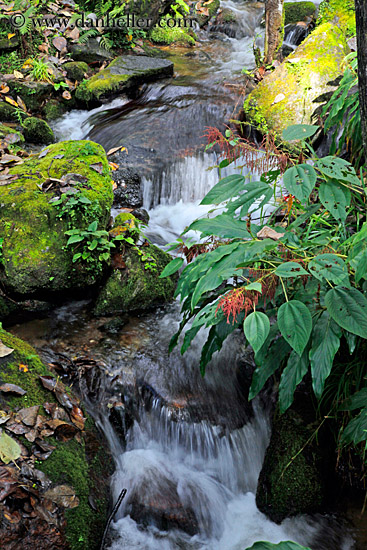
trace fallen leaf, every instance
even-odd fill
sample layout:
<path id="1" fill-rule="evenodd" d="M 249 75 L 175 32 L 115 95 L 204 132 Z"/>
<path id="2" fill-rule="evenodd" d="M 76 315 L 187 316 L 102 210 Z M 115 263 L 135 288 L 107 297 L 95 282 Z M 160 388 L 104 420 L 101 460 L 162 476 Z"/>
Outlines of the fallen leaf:
<path id="1" fill-rule="evenodd" d="M 77 497 L 73 488 L 67 485 L 59 485 L 45 492 L 44 496 L 48 499 L 65 508 L 76 508 L 79 504 L 79 500 Z"/>
<path id="2" fill-rule="evenodd" d="M 10 523 L 15 524 L 20 522 L 21 518 L 21 517 L 20 513 L 16 510 L 11 513 L 9 511 L 5 510 L 3 512 L 4 516 Z"/>
<path id="3" fill-rule="evenodd" d="M 2 85 L 0 88 L 0 93 L 3 94 L 8 93 L 9 91 L 9 87 L 5 85 L 6 86 Z"/>
<path id="4" fill-rule="evenodd" d="M 29 428 L 22 424 L 23 423 L 12 421 L 14 422 L 8 422 L 6 426 L 6 429 L 11 432 L 17 435 L 23 435 L 29 432 L 31 428 Z"/>
<path id="5" fill-rule="evenodd" d="M 18 106 L 17 102 L 13 100 L 13 99 L 8 96 L 5 96 L 5 101 L 12 105 L 16 107 L 18 107 Z"/>
<path id="6" fill-rule="evenodd" d="M 8 134 L 5 136 L 5 140 L 6 144 L 13 144 L 17 143 L 21 141 L 21 137 L 19 134 L 15 133 L 10 133 L 12 134 Z"/>
<path id="7" fill-rule="evenodd" d="M 1 410 L 0 413 L 0 424 L 4 424 L 5 423 L 9 420 L 11 416 L 5 411 Z"/>
<path id="8" fill-rule="evenodd" d="M 99 163 L 92 164 L 91 163 L 90 168 L 94 170 L 100 174 L 102 174 L 103 170 L 103 166 L 102 162 L 97 162 Z"/>
<path id="9" fill-rule="evenodd" d="M 112 148 L 107 152 L 107 156 L 111 155 L 115 153 L 120 150 L 121 152 L 125 151 L 128 152 L 126 147 L 122 146 L 118 146 L 120 147 L 116 147 Z"/>
<path id="10" fill-rule="evenodd" d="M 13 162 L 22 162 L 22 158 L 16 155 L 4 154 L 0 159 L 0 164 L 7 164 Z"/>
<path id="11" fill-rule="evenodd" d="M 67 47 L 67 41 L 64 37 L 58 36 L 60 37 L 55 37 L 52 41 L 52 43 L 57 50 L 60 51 Z"/>
<path id="12" fill-rule="evenodd" d="M 8 347 L 3 344 L 1 340 L 0 341 L 0 357 L 4 357 L 9 355 L 15 350 L 13 349 Z"/>
<path id="13" fill-rule="evenodd" d="M 118 169 L 119 168 L 119 164 L 117 164 L 113 162 L 110 162 L 108 163 L 110 168 L 114 171 Z"/>
<path id="14" fill-rule="evenodd" d="M 278 94 L 274 99 L 272 105 L 276 104 L 280 102 L 285 99 L 286 96 L 282 93 Z"/>
<path id="15" fill-rule="evenodd" d="M 38 413 L 39 409 L 39 406 L 34 406 L 30 407 L 24 408 L 18 411 L 16 415 L 16 418 L 18 418 L 27 426 L 33 427 L 36 423 Z"/>
<path id="16" fill-rule="evenodd" d="M 17 442 L 9 436 L 3 431 L 0 438 L 0 458 L 5 464 L 9 464 L 10 462 L 18 459 L 21 455 L 21 449 Z"/>
<path id="17" fill-rule="evenodd" d="M 27 392 L 19 386 L 14 384 L 7 383 L 0 386 L 0 390 L 5 393 L 14 393 L 14 394 L 22 396 L 26 394 Z"/>
<path id="18" fill-rule="evenodd" d="M 18 96 L 17 97 L 17 102 L 20 108 L 25 112 L 27 112 L 27 108 L 23 100 Z"/>
<path id="19" fill-rule="evenodd" d="M 279 233 L 273 229 L 268 226 L 264 226 L 257 234 L 257 238 L 262 239 L 269 238 L 273 240 L 278 240 L 282 237 L 283 237 L 285 233 Z"/>
<path id="20" fill-rule="evenodd" d="M 17 35 L 14 33 L 8 33 L 7 38 L 9 40 L 13 37 Z"/>
<path id="21" fill-rule="evenodd" d="M 71 413 L 70 412 L 71 420 L 75 426 L 81 430 L 83 430 L 85 424 L 86 418 L 84 418 L 82 411 L 78 406 L 73 405 L 73 406 Z"/>
<path id="22" fill-rule="evenodd" d="M 24 364 L 19 364 L 19 371 L 22 372 L 28 372 L 29 370 L 28 366 Z"/>
<path id="23" fill-rule="evenodd" d="M 57 383 L 57 379 L 53 377 L 49 376 L 39 376 L 39 380 L 40 379 L 43 386 L 47 389 L 51 391 L 54 391 L 54 387 L 55 389 Z"/>
<path id="24" fill-rule="evenodd" d="M 67 100 L 70 100 L 72 97 L 69 91 L 65 90 L 62 94 L 62 97 Z"/>

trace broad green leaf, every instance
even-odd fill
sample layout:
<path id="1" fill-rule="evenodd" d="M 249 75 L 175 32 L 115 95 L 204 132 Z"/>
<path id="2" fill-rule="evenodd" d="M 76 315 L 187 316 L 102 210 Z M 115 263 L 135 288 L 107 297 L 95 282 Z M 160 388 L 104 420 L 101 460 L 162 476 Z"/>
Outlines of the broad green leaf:
<path id="1" fill-rule="evenodd" d="M 249 395 L 249 400 L 253 399 L 260 391 L 264 386 L 266 382 L 275 372 L 280 366 L 285 357 L 290 353 L 291 348 L 283 338 L 278 338 L 271 346 L 260 365 L 256 369 L 253 374 Z"/>
<path id="2" fill-rule="evenodd" d="M 294 393 L 296 388 L 300 383 L 308 371 L 309 362 L 307 348 L 300 358 L 295 351 L 292 351 L 288 360 L 287 364 L 282 373 L 279 388 L 279 404 L 280 412 L 283 413 L 287 410 L 292 403 L 294 398 Z"/>
<path id="3" fill-rule="evenodd" d="M 286 541 L 275 544 L 268 542 L 260 541 L 253 544 L 253 546 L 247 548 L 246 550 L 312 550 L 308 547 L 301 546 L 297 543 L 290 541 Z"/>
<path id="4" fill-rule="evenodd" d="M 327 253 L 316 256 L 310 263 L 308 267 L 311 274 L 319 280 L 327 279 L 337 285 L 344 285 L 349 286 L 349 278 L 348 269 L 343 259 L 333 254 Z"/>
<path id="5" fill-rule="evenodd" d="M 294 229 L 298 227 L 304 223 L 313 215 L 320 209 L 320 204 L 313 204 L 306 209 L 305 213 L 299 216 L 289 225 L 288 229 Z"/>
<path id="6" fill-rule="evenodd" d="M 201 202 L 202 206 L 203 205 L 219 204 L 237 195 L 244 190 L 245 185 L 245 177 L 239 174 L 235 174 L 226 177 L 220 180 L 207 194 Z"/>
<path id="7" fill-rule="evenodd" d="M 301 356 L 308 342 L 312 328 L 312 317 L 307 307 L 301 302 L 297 300 L 293 300 L 282 304 L 278 311 L 278 324 L 281 334 L 291 347 Z"/>
<path id="8" fill-rule="evenodd" d="M 243 326 L 245 335 L 250 344 L 256 353 L 260 350 L 268 336 L 270 331 L 270 322 L 268 317 L 264 313 L 260 312 L 254 311 L 246 317 L 245 321 Z"/>
<path id="9" fill-rule="evenodd" d="M 364 408 L 361 412 L 357 417 L 351 420 L 344 430 L 342 434 L 341 441 L 342 444 L 347 444 L 354 443 L 355 445 L 363 441 L 367 440 L 367 408 Z"/>
<path id="10" fill-rule="evenodd" d="M 246 222 L 242 222 L 238 220 L 233 219 L 233 217 L 224 213 L 213 218 L 205 218 L 194 221 L 185 231 L 186 232 L 192 230 L 201 232 L 202 237 L 214 235 L 224 238 L 235 238 L 248 239 L 252 237 L 247 230 L 246 226 Z"/>
<path id="11" fill-rule="evenodd" d="M 184 262 L 183 258 L 174 258 L 168 265 L 167 264 L 159 277 L 162 278 L 167 277 L 177 272 L 183 264 Z"/>
<path id="12" fill-rule="evenodd" d="M 344 402 L 338 409 L 342 411 L 347 411 L 354 410 L 360 408 L 367 408 L 367 388 L 363 388 L 357 392 L 346 400 Z"/>
<path id="13" fill-rule="evenodd" d="M 227 323 L 226 319 L 223 319 L 219 324 L 212 326 L 209 332 L 208 338 L 203 347 L 200 360 L 200 371 L 202 376 L 204 376 L 206 367 L 215 352 L 219 351 L 222 347 L 224 340 L 237 328 L 238 324 L 236 322 L 235 324 Z"/>
<path id="14" fill-rule="evenodd" d="M 259 282 L 253 282 L 245 286 L 245 289 L 248 290 L 254 290 L 260 293 L 262 293 L 262 284 Z"/>
<path id="15" fill-rule="evenodd" d="M 333 364 L 334 358 L 340 346 L 340 339 L 342 335 L 341 329 L 333 320 L 327 311 L 324 311 L 315 325 L 313 332 L 312 346 L 309 355 L 311 366 L 312 384 L 315 395 L 319 399 L 321 398 L 326 380 L 330 374 Z"/>
<path id="16" fill-rule="evenodd" d="M 349 350 L 350 355 L 352 355 L 354 352 L 356 348 L 357 343 L 357 339 L 358 337 L 354 334 L 349 333 L 351 332 L 345 331 L 344 332 L 344 336 L 347 342 Z"/>
<path id="17" fill-rule="evenodd" d="M 358 257 L 358 263 L 355 272 L 355 280 L 357 284 L 362 278 L 366 279 L 367 277 L 367 249 L 365 249 Z"/>
<path id="18" fill-rule="evenodd" d="M 3 431 L 0 438 L 0 460 L 6 464 L 8 464 L 12 461 L 17 460 L 21 455 L 21 449 L 17 442 L 9 436 Z"/>
<path id="19" fill-rule="evenodd" d="M 284 173 L 283 180 L 284 184 L 288 191 L 292 194 L 301 202 L 306 202 L 316 183 L 317 177 L 316 173 L 313 167 L 306 164 L 300 164 L 290 168 Z"/>
<path id="20" fill-rule="evenodd" d="M 241 207 L 240 217 L 242 217 L 246 215 L 254 203 L 263 196 L 265 197 L 258 206 L 259 208 L 270 200 L 274 192 L 272 188 L 267 184 L 263 182 L 258 181 L 256 182 L 251 182 L 246 184 L 244 188 L 244 192 L 239 197 L 232 201 L 227 204 L 227 212 L 233 214 L 237 209 Z"/>
<path id="21" fill-rule="evenodd" d="M 71 235 L 68 240 L 67 242 L 67 246 L 68 245 L 83 241 L 84 237 L 80 235 Z"/>
<path id="22" fill-rule="evenodd" d="M 332 179 L 344 181 L 358 186 L 360 185 L 360 181 L 351 163 L 339 157 L 327 156 L 317 160 L 316 166 L 320 171 L 325 176 Z"/>
<path id="23" fill-rule="evenodd" d="M 331 316 L 337 324 L 346 330 L 363 338 L 367 339 L 367 299 L 361 292 L 354 288 L 347 288 L 339 286 L 329 290 L 325 296 L 325 304 Z"/>
<path id="24" fill-rule="evenodd" d="M 319 197 L 321 202 L 336 220 L 345 221 L 347 216 L 347 208 L 349 207 L 351 200 L 351 194 L 349 189 L 340 184 L 337 180 L 330 180 L 327 182 L 322 182 L 319 189 Z"/>
<path id="25" fill-rule="evenodd" d="M 88 227 L 88 231 L 93 232 L 97 230 L 98 224 L 98 220 L 97 222 L 96 220 L 92 222 Z"/>
<path id="26" fill-rule="evenodd" d="M 286 128 L 282 133 L 282 138 L 287 141 L 299 140 L 303 140 L 313 136 L 318 130 L 319 126 L 314 125 L 300 124 L 291 125 Z"/>
<path id="27" fill-rule="evenodd" d="M 295 262 L 286 262 L 277 267 L 275 271 L 275 274 L 279 276 L 284 278 L 291 277 L 295 277 L 303 275 L 309 275 L 309 273 L 299 264 Z"/>

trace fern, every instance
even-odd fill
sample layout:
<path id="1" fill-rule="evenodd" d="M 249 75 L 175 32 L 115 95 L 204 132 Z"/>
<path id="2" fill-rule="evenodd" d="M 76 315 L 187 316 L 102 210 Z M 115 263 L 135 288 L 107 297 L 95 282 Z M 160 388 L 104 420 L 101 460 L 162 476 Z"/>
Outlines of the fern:
<path id="1" fill-rule="evenodd" d="M 109 51 L 111 50 L 114 42 L 105 35 L 104 34 L 101 38 L 100 44 L 99 44 L 101 48 L 106 49 L 104 50 Z"/>
<path id="2" fill-rule="evenodd" d="M 78 41 L 80 44 L 84 44 L 88 42 L 89 39 L 94 37 L 99 34 L 99 33 L 98 29 L 94 28 L 91 28 L 80 34 Z"/>

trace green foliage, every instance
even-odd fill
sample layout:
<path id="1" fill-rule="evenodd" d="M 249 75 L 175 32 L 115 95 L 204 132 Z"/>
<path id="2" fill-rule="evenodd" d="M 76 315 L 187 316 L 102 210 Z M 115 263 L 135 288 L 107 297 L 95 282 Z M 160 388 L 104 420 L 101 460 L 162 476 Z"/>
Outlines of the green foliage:
<path id="1" fill-rule="evenodd" d="M 97 200 L 92 201 L 80 192 L 72 189 L 62 194 L 58 199 L 51 200 L 51 204 L 57 209 L 57 218 L 65 220 L 70 228 L 74 228 L 78 221 L 88 221 L 96 218 L 96 216 L 100 214 L 100 208 Z"/>
<path id="2" fill-rule="evenodd" d="M 54 78 L 49 66 L 43 59 L 39 58 L 33 58 L 30 62 L 32 67 L 30 73 L 32 80 L 37 81 L 46 81 L 51 82 Z"/>
<path id="3" fill-rule="evenodd" d="M 220 206 L 221 214 L 214 212 L 192 223 L 188 229 L 196 229 L 205 241 L 200 244 L 201 252 L 182 270 L 175 295 L 181 297 L 183 318 L 179 331 L 172 340 L 170 350 L 176 345 L 181 332 L 185 332 L 181 353 L 185 352 L 196 334 L 203 327 L 210 329 L 201 355 L 200 366 L 202 373 L 214 353 L 219 350 L 226 336 L 243 325 L 245 337 L 254 350 L 257 367 L 254 373 L 249 397 L 254 399 L 269 378 L 280 371 L 279 402 L 281 412 L 286 411 L 292 403 L 297 387 L 309 371 L 316 399 L 323 400 L 326 394 L 330 402 L 331 381 L 340 376 L 337 359 L 343 341 L 347 341 L 352 355 L 367 339 L 367 224 L 360 221 L 359 211 L 365 211 L 367 197 L 364 185 L 350 162 L 332 155 L 319 159 L 306 139 L 317 132 L 316 126 L 297 125 L 284 132 L 283 138 L 300 141 L 302 164 L 293 163 L 285 172 L 283 182 L 279 180 L 280 171 L 269 170 L 256 181 L 240 173 L 223 178 L 209 192 L 201 203 Z M 366 421 L 367 401 L 363 401 L 361 414 L 350 413 L 341 441 L 346 444 L 367 440 Z M 266 219 L 263 210 L 264 204 L 272 205 L 284 219 L 280 228 L 273 213 Z M 162 276 L 173 273 L 182 267 L 182 258 L 175 258 L 165 269 Z M 362 375 L 358 384 L 351 384 L 347 397 L 366 386 Z M 334 387 L 333 408 L 337 407 L 346 396 Z M 234 137 L 224 138 L 224 151 Z M 180 239 L 176 247 L 182 251 L 184 242 Z M 233 161 L 235 155 L 227 154 L 228 163 Z"/>
<path id="4" fill-rule="evenodd" d="M 86 264 L 87 269 L 98 273 L 101 269 L 101 263 L 109 261 L 111 248 L 115 247 L 114 243 L 109 241 L 109 235 L 107 231 L 103 230 L 97 230 L 98 222 L 94 221 L 88 226 L 86 230 L 74 229 L 66 231 L 65 234 L 69 236 L 66 246 L 73 248 L 74 253 L 72 261 L 75 262 L 80 261 Z"/>
<path id="5" fill-rule="evenodd" d="M 284 2 L 284 15 L 285 19 L 284 24 L 286 25 L 294 23 L 297 23 L 314 14 L 316 7 L 314 3 L 310 1 L 304 1 L 300 2 Z"/>
<path id="6" fill-rule="evenodd" d="M 260 541 L 255 543 L 250 547 L 245 550 L 311 550 L 310 548 L 302 546 L 296 543 L 290 541 L 282 542 L 275 544 L 267 542 Z"/>

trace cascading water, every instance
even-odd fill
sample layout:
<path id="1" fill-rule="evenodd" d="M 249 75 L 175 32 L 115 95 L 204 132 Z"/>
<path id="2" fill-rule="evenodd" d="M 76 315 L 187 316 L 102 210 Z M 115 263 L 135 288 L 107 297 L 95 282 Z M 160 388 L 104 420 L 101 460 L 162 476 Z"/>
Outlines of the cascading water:
<path id="1" fill-rule="evenodd" d="M 69 320 L 65 309 L 56 314 L 50 328 L 49 348 L 69 338 L 69 349 L 79 349 L 83 341 L 108 365 L 103 386 L 118 399 L 123 398 L 124 410 L 119 422 L 125 441 L 121 443 L 106 414 L 98 415 L 96 403 L 90 403 L 90 410 L 107 436 L 116 464 L 112 487 L 115 500 L 123 487 L 129 490 L 114 522 L 110 550 L 243 550 L 257 540 L 281 541 L 291 539 L 310 546 L 314 550 L 349 550 L 353 542 L 322 518 L 297 518 L 275 525 L 257 510 L 255 502 L 256 485 L 269 437 L 269 412 L 260 401 L 255 403 L 253 412 L 247 403 L 241 372 L 246 371 L 239 357 L 242 348 L 236 334 L 212 361 L 205 378 L 201 379 L 197 364 L 204 335 L 199 333 L 192 347 L 182 358 L 177 350 L 169 356 L 167 352 L 169 340 L 178 327 L 179 307 L 175 305 L 164 314 L 158 312 L 133 320 L 113 339 L 99 331 L 100 338 L 88 338 L 88 321 L 73 311 Z M 198 202 L 218 180 L 218 169 L 208 170 L 215 162 L 215 154 L 203 152 L 203 134 L 206 126 L 222 126 L 231 117 L 240 98 L 224 80 L 237 69 L 253 66 L 252 43 L 258 31 L 263 9 L 259 3 L 225 1 L 221 5 L 234 10 L 241 21 L 239 37 L 205 41 L 200 59 L 186 57 L 174 58 L 178 75 L 175 79 L 148 86 L 137 100 L 118 99 L 91 112 L 79 111 L 64 116 L 54 127 L 60 139 L 88 137 L 108 148 L 123 145 L 129 150 L 126 163 L 141 172 L 144 186 L 144 206 L 150 210 L 149 236 L 160 245 L 175 239 L 191 221 L 208 210 Z M 96 402 L 103 402 L 103 394 L 99 393 Z"/>

